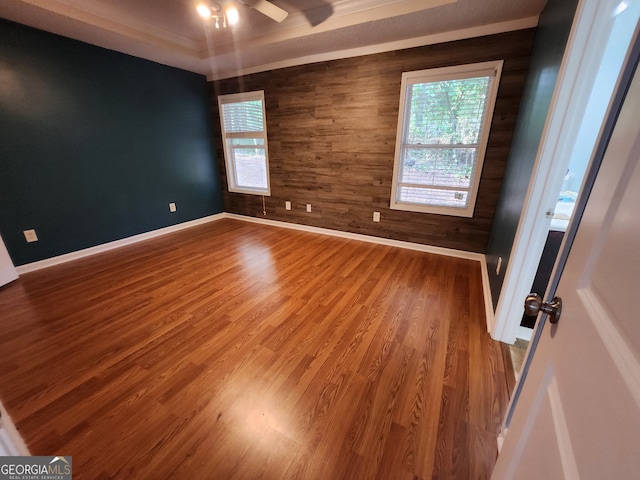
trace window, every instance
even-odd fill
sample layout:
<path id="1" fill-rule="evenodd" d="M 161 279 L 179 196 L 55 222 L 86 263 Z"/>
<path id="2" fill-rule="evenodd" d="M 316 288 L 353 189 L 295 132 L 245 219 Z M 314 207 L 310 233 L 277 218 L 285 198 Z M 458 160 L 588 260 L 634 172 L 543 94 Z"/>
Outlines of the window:
<path id="1" fill-rule="evenodd" d="M 402 77 L 400 104 L 391 200 L 390 205 L 392 209 L 472 217 L 478 188 L 502 65 L 502 61 L 410 72 L 405 72 Z"/>
<path id="2" fill-rule="evenodd" d="M 263 195 L 270 195 L 269 168 L 267 147 L 266 118 L 264 106 L 264 91 L 222 95 L 218 98 L 224 153 L 229 191 L 233 192 Z"/>

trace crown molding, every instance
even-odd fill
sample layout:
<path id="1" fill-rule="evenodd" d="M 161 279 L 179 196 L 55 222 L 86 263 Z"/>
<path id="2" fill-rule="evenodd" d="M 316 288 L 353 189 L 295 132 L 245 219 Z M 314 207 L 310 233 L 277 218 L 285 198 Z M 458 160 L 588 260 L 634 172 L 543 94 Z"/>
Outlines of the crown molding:
<path id="1" fill-rule="evenodd" d="M 290 15 L 285 24 L 266 24 L 267 33 L 257 36 L 248 36 L 243 39 L 234 38 L 229 42 L 215 46 L 215 55 L 222 55 L 234 51 L 240 43 L 245 48 L 254 48 L 271 43 L 293 39 L 392 17 L 408 14 L 458 2 L 455 0 L 398 0 L 394 1 L 384 0 L 343 0 L 332 5 L 333 12 L 330 18 L 316 26 L 310 26 L 305 14 L 301 12 L 295 12 Z M 81 6 L 77 3 L 66 0 L 22 0 L 22 2 L 46 11 L 54 15 L 60 15 L 76 21 L 129 39 L 143 42 L 165 50 L 175 52 L 196 59 L 204 60 L 211 57 L 209 40 L 197 41 L 190 38 L 158 27 L 142 20 L 112 15 L 95 2 L 84 2 Z M 320 11 L 321 7 L 305 13 L 312 16 L 314 11 Z"/>
<path id="2" fill-rule="evenodd" d="M 196 58 L 200 57 L 200 49 L 198 43 L 187 37 L 173 33 L 146 22 L 132 19 L 125 19 L 120 16 L 116 17 L 107 13 L 102 9 L 96 8 L 96 4 L 92 2 L 84 2 L 82 8 L 65 0 L 22 0 L 22 2 L 49 12 L 54 15 L 60 15 L 87 25 L 120 35 L 129 39 L 136 40 L 167 50 L 191 57 Z"/>
<path id="3" fill-rule="evenodd" d="M 405 49 L 441 43 L 502 33 L 536 27 L 540 16 L 532 16 L 527 18 L 464 29 L 419 37 L 363 47 L 330 52 L 285 60 L 277 62 L 229 71 L 214 73 L 207 75 L 207 81 L 214 81 L 284 68 L 341 59 Z"/>
<path id="4" fill-rule="evenodd" d="M 457 3 L 457 0 L 396 0 L 391 6 L 388 0 L 377 0 L 369 2 L 365 0 L 344 0 L 333 5 L 334 11 L 330 17 L 316 26 L 310 26 L 307 16 L 313 16 L 313 12 L 320 11 L 322 7 L 307 11 L 306 14 L 302 12 L 291 13 L 283 24 L 269 23 L 264 26 L 262 34 L 243 37 L 241 34 L 226 43 L 215 45 L 215 56 L 231 53 L 239 47 L 246 49 L 257 48 L 266 45 L 349 27 L 364 23 L 372 22 L 427 10 L 446 5 Z M 208 41 L 200 43 L 200 58 L 210 58 Z"/>

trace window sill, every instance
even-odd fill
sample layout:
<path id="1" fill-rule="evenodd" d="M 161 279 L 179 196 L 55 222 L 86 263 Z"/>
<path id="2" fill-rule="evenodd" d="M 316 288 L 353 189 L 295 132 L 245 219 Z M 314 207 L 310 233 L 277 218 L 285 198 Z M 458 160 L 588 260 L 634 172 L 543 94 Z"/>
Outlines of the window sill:
<path id="1" fill-rule="evenodd" d="M 251 190 L 232 188 L 228 188 L 229 193 L 236 193 L 253 195 L 262 196 L 271 196 L 270 190 L 262 191 L 255 190 Z"/>
<path id="2" fill-rule="evenodd" d="M 473 209 L 471 208 L 464 209 L 453 207 L 445 207 L 431 206 L 398 202 L 390 203 L 390 208 L 393 210 L 409 211 L 413 212 L 461 217 L 469 218 L 473 218 Z"/>

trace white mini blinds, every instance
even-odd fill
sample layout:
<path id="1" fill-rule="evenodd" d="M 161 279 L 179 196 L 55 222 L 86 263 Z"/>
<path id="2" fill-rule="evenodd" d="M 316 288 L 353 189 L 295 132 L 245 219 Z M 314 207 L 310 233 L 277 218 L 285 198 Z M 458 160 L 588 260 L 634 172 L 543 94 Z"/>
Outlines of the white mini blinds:
<path id="1" fill-rule="evenodd" d="M 390 205 L 392 209 L 472 217 L 476 199 L 503 61 L 474 64 L 404 73 L 402 77 L 400 104 L 391 200 Z"/>
<path id="2" fill-rule="evenodd" d="M 227 171 L 228 189 L 232 192 L 262 195 L 270 195 L 270 186 L 267 141 L 266 122 L 263 91 L 251 92 L 219 96 L 218 99 L 226 169 Z"/>

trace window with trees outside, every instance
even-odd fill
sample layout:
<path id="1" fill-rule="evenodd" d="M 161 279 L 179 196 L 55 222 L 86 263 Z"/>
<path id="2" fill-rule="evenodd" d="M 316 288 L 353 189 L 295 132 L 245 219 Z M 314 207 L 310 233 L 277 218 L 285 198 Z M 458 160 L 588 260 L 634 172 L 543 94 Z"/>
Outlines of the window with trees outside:
<path id="1" fill-rule="evenodd" d="M 266 120 L 263 91 L 251 92 L 219 96 L 218 100 L 225 161 L 229 191 L 233 192 L 263 195 L 270 195 L 269 169 L 267 143 Z"/>
<path id="2" fill-rule="evenodd" d="M 392 209 L 472 217 L 474 209 L 503 61 L 496 61 L 403 73 L 402 81 L 391 200 L 390 205 Z"/>

